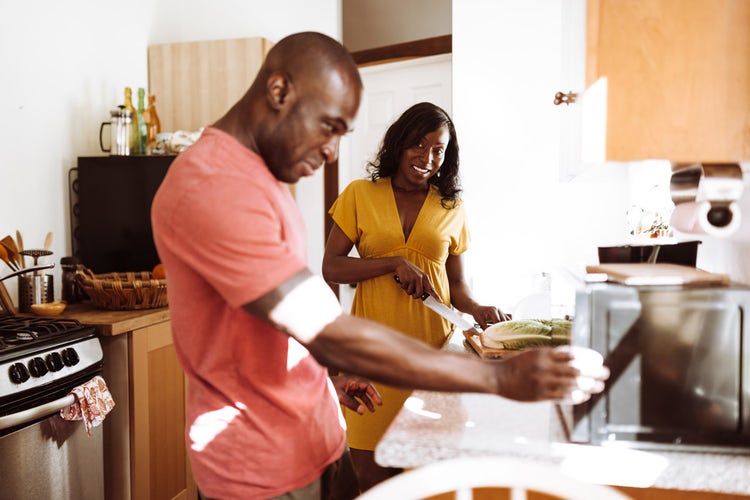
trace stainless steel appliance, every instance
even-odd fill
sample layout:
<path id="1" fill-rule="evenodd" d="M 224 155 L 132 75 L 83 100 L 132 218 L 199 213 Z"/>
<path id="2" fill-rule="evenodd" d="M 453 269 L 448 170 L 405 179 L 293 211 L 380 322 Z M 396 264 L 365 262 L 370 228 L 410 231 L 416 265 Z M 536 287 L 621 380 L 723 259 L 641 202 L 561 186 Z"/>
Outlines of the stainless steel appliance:
<path id="1" fill-rule="evenodd" d="M 100 499 L 104 497 L 102 426 L 92 428 L 92 436 L 87 436 L 82 421 L 67 421 L 60 418 L 59 410 L 75 402 L 74 397 L 68 394 L 73 388 L 88 381 L 94 376 L 101 373 L 103 359 L 101 346 L 93 328 L 81 325 L 77 320 L 6 315 L 0 317 L 0 497 L 18 500 L 61 500 Z"/>
<path id="2" fill-rule="evenodd" d="M 593 348 L 603 354 L 612 374 L 604 392 L 595 396 L 587 403 L 574 407 L 571 439 L 576 442 L 623 445 L 628 447 L 750 453 L 750 287 L 741 285 L 717 286 L 631 286 L 609 283 L 589 283 L 577 293 L 572 343 Z"/>

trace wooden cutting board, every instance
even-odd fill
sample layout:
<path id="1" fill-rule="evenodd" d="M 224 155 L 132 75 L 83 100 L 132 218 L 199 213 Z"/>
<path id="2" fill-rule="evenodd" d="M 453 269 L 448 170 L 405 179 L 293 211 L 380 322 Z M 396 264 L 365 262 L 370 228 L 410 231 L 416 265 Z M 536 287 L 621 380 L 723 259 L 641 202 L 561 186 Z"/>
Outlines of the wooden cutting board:
<path id="1" fill-rule="evenodd" d="M 726 286 L 730 284 L 730 279 L 729 275 L 708 272 L 694 267 L 674 264 L 624 263 L 614 263 L 586 266 L 587 273 L 595 273 L 607 275 L 607 280 L 628 285 L 651 285 Z"/>
<path id="2" fill-rule="evenodd" d="M 483 346 L 479 335 L 464 332 L 464 335 L 468 344 L 481 358 L 492 359 L 503 359 L 517 354 L 521 352 L 520 350 L 507 350 L 494 348 L 490 348 Z"/>

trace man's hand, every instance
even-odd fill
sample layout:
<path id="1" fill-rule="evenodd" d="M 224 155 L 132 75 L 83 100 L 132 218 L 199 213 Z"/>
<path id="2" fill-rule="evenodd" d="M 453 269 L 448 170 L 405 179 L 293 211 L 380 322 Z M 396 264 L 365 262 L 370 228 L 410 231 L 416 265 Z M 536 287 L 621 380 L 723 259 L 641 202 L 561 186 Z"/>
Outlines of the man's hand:
<path id="1" fill-rule="evenodd" d="M 364 414 L 364 405 L 371 412 L 375 412 L 375 404 L 382 405 L 382 400 L 380 395 L 370 382 L 359 377 L 346 375 L 340 375 L 336 376 L 330 376 L 338 396 L 339 402 L 354 411 L 361 415 Z"/>
<path id="2" fill-rule="evenodd" d="M 575 392 L 576 404 L 588 400 L 592 394 L 601 392 L 610 373 L 607 367 L 599 366 L 589 373 L 583 374 L 571 364 L 575 357 L 567 350 L 548 348 L 538 348 L 524 351 L 516 355 L 506 358 L 501 362 L 496 364 L 498 385 L 498 395 L 520 401 L 566 400 Z M 581 379 L 586 379 L 586 384 L 581 386 Z"/>

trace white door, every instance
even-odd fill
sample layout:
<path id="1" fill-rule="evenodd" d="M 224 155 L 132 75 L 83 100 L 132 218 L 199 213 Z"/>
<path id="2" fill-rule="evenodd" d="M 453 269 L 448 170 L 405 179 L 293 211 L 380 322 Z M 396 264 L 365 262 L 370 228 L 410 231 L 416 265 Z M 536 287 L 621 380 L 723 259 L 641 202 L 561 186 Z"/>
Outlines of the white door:
<path id="1" fill-rule="evenodd" d="M 339 163 L 339 192 L 353 180 L 366 177 L 366 166 L 368 161 L 373 159 L 379 148 L 382 139 L 389 125 L 404 111 L 410 106 L 419 102 L 428 101 L 441 107 L 451 114 L 452 106 L 452 58 L 450 54 L 441 55 L 364 67 L 360 69 L 364 86 L 364 91 L 359 113 L 354 125 L 354 131 L 342 142 Z M 345 311 L 349 311 L 354 291 L 352 286 L 340 286 L 340 300 Z"/>

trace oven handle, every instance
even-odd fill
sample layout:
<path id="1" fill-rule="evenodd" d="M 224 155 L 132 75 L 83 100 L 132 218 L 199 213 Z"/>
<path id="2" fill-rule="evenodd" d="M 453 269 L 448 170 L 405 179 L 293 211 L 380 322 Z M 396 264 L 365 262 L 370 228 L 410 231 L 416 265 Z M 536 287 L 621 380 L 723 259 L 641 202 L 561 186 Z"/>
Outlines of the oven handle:
<path id="1" fill-rule="evenodd" d="M 75 403 L 77 398 L 72 394 L 68 394 L 67 396 L 48 403 L 12 414 L 6 416 L 0 417 L 0 430 L 9 428 L 28 423 L 40 418 L 53 414 Z"/>

